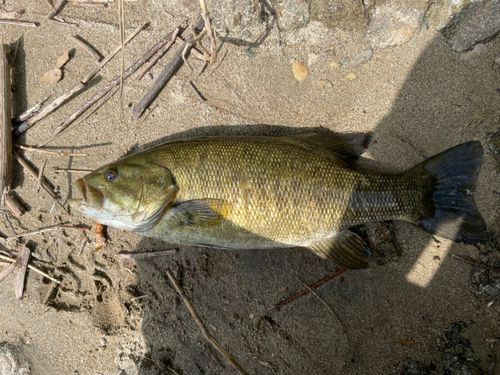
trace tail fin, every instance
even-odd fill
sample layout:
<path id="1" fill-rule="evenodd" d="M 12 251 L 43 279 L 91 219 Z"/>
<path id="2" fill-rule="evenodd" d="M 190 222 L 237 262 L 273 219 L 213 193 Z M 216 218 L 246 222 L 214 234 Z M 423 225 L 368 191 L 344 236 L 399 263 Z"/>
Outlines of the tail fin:
<path id="1" fill-rule="evenodd" d="M 476 179 L 482 163 L 483 149 L 480 142 L 468 142 L 450 149 L 431 158 L 414 167 L 407 173 L 415 176 L 422 184 L 424 191 L 424 206 L 415 224 L 441 237 L 468 244 L 475 244 L 489 240 L 485 223 L 472 198 L 475 187 Z"/>

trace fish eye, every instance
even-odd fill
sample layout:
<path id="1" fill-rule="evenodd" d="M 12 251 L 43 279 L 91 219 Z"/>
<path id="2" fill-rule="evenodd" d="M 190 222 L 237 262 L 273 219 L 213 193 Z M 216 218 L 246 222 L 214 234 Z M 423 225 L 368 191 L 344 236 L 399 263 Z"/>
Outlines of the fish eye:
<path id="1" fill-rule="evenodd" d="M 111 182 L 115 180 L 117 178 L 117 174 L 111 171 L 108 171 L 104 173 L 104 177 L 107 181 Z"/>

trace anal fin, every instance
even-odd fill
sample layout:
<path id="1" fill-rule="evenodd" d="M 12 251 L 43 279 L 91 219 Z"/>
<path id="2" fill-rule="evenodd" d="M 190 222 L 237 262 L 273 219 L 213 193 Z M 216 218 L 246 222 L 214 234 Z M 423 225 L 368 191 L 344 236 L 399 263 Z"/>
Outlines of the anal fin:
<path id="1" fill-rule="evenodd" d="M 333 237 L 326 240 L 319 241 L 314 244 L 307 247 L 312 251 L 325 259 L 331 260 L 343 267 L 354 269 L 360 269 L 368 267 L 368 261 L 371 256 L 371 252 L 368 246 L 358 234 L 346 229 L 341 231 Z"/>

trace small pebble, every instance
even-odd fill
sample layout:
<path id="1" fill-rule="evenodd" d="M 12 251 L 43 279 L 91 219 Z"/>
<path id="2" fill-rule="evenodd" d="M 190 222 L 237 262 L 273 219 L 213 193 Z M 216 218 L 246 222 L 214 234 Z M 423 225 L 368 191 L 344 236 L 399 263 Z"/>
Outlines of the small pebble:
<path id="1" fill-rule="evenodd" d="M 347 58 L 343 60 L 339 63 L 341 67 L 345 67 L 349 65 L 350 61 L 349 58 Z"/>
<path id="2" fill-rule="evenodd" d="M 354 57 L 350 65 L 353 67 L 358 67 L 367 62 L 372 58 L 373 54 L 373 50 L 372 49 L 368 49 L 363 51 Z"/>
<path id="3" fill-rule="evenodd" d="M 288 288 L 287 286 L 283 286 L 281 290 L 282 290 L 283 293 L 287 293 L 289 289 Z"/>
<path id="4" fill-rule="evenodd" d="M 349 73 L 344 77 L 350 80 L 354 80 L 358 77 L 357 76 L 355 73 L 351 72 Z"/>
<path id="5" fill-rule="evenodd" d="M 295 77 L 298 81 L 302 81 L 306 79 L 310 70 L 307 67 L 304 63 L 300 61 L 297 61 L 292 64 L 293 72 L 293 73 Z"/>
<path id="6" fill-rule="evenodd" d="M 325 79 L 323 79 L 316 82 L 317 86 L 323 88 L 327 89 L 328 88 L 332 88 L 333 86 L 333 84 L 329 81 Z"/>
<path id="7" fill-rule="evenodd" d="M 308 56 L 308 65 L 310 66 L 316 62 L 319 56 L 317 54 L 313 53 L 309 53 Z"/>
<path id="8" fill-rule="evenodd" d="M 249 58 L 253 58 L 256 57 L 257 53 L 250 48 L 246 49 L 244 51 Z"/>
<path id="9" fill-rule="evenodd" d="M 337 69 L 339 67 L 339 63 L 337 61 L 333 60 L 329 63 L 330 68 L 335 69 Z"/>

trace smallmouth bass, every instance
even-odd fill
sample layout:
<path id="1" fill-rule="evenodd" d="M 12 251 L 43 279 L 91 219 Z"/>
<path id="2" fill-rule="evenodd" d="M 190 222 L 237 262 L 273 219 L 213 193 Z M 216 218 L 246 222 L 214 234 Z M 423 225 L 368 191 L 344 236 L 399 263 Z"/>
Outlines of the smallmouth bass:
<path id="1" fill-rule="evenodd" d="M 306 247 L 324 258 L 348 268 L 365 268 L 371 252 L 364 240 L 347 228 L 372 221 L 404 220 L 415 224 L 439 236 L 460 242 L 474 244 L 487 240 L 486 226 L 472 199 L 476 178 L 482 162 L 483 150 L 479 142 L 468 142 L 437 155 L 401 174 L 388 175 L 357 171 L 348 163 L 364 152 L 369 139 L 366 134 L 341 135 L 333 133 L 311 133 L 281 137 L 205 137 L 173 141 L 123 158 L 98 169 L 75 182 L 84 199 L 72 199 L 69 206 L 101 223 L 176 244 L 236 249 Z"/>

